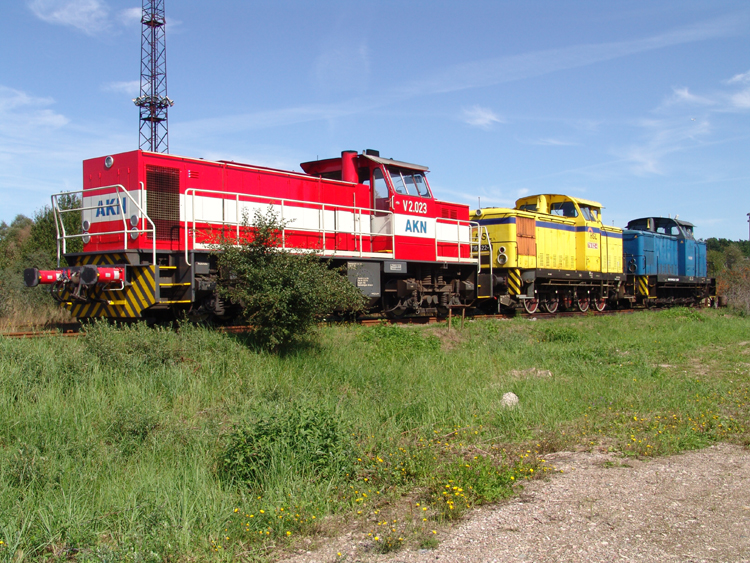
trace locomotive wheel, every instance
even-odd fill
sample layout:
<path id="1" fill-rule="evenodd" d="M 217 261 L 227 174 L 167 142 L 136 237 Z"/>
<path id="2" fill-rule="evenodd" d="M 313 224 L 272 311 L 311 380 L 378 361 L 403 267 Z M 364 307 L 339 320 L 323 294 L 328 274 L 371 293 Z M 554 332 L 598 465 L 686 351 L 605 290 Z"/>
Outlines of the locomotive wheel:
<path id="1" fill-rule="evenodd" d="M 584 313 L 588 311 L 590 305 L 590 301 L 588 297 L 583 297 L 585 298 L 579 298 L 576 300 L 576 304 L 579 311 Z"/>
<path id="2" fill-rule="evenodd" d="M 525 310 L 528 314 L 532 314 L 536 313 L 539 307 L 539 300 L 535 298 L 533 299 L 523 299 L 523 305 Z"/>
<path id="3" fill-rule="evenodd" d="M 545 309 L 548 313 L 553 314 L 557 312 L 559 304 L 559 301 L 556 299 L 553 299 L 549 300 L 545 300 L 543 304 Z"/>
<path id="4" fill-rule="evenodd" d="M 594 308 L 599 312 L 603 312 L 605 310 L 607 303 L 606 299 L 602 297 L 596 297 L 593 301 Z"/>

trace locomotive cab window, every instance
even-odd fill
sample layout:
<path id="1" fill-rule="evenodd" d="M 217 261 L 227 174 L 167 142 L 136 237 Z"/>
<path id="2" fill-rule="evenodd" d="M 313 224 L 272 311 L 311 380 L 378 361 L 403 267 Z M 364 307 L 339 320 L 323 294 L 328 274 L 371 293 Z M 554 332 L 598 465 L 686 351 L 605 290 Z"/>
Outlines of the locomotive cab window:
<path id="1" fill-rule="evenodd" d="M 388 210 L 388 187 L 383 174 L 380 168 L 375 168 L 373 171 L 372 176 L 373 198 L 374 208 L 380 210 Z"/>
<path id="2" fill-rule="evenodd" d="M 550 215 L 574 218 L 578 217 L 578 212 L 575 205 L 572 201 L 567 201 L 563 202 L 558 202 L 550 204 Z"/>
<path id="3" fill-rule="evenodd" d="M 432 198 L 424 175 L 420 173 L 407 170 L 389 169 L 392 184 L 396 193 L 400 195 L 408 195 L 417 197 Z"/>
<path id="4" fill-rule="evenodd" d="M 680 235 L 680 229 L 676 223 L 672 220 L 660 221 L 657 220 L 656 229 L 656 233 L 674 236 Z"/>
<path id="5" fill-rule="evenodd" d="M 586 220 L 591 221 L 599 221 L 599 217 L 600 211 L 598 208 L 585 205 L 580 205 L 580 209 L 582 214 Z"/>

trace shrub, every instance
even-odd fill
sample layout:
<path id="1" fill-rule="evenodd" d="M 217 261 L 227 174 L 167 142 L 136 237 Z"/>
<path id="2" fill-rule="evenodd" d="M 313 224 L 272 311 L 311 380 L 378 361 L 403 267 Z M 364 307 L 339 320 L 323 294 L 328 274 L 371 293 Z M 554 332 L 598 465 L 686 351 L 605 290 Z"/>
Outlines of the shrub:
<path id="1" fill-rule="evenodd" d="M 337 414 L 326 407 L 292 403 L 288 409 L 265 414 L 250 423 L 236 427 L 227 440 L 218 464 L 220 474 L 224 480 L 253 487 L 260 487 L 279 474 L 301 474 L 316 477 L 331 477 L 345 473 L 352 448 L 351 433 Z"/>
<path id="2" fill-rule="evenodd" d="M 285 224 L 269 209 L 265 215 L 256 210 L 252 227 L 246 229 L 249 234 L 237 244 L 233 240 L 220 243 L 219 265 L 223 275 L 219 289 L 221 296 L 242 307 L 243 316 L 252 327 L 251 335 L 262 348 L 276 349 L 289 344 L 307 334 L 321 319 L 337 310 L 361 311 L 366 299 L 338 270 L 329 268 L 329 264 L 314 253 L 294 254 L 280 248 Z M 248 224 L 246 216 L 243 223 Z"/>
<path id="3" fill-rule="evenodd" d="M 718 294 L 727 298 L 730 306 L 743 312 L 750 315 L 750 265 L 746 261 L 730 269 L 724 270 L 718 277 Z"/>
<path id="4" fill-rule="evenodd" d="M 35 213 L 34 218 L 30 219 L 22 215 L 17 216 L 11 224 L 0 223 L 0 318 L 4 324 L 41 324 L 69 319 L 69 315 L 54 301 L 49 293 L 40 288 L 26 288 L 23 279 L 23 269 L 32 266 L 44 269 L 53 268 L 57 263 L 57 232 L 52 208 L 47 206 Z M 76 213 L 67 213 L 62 216 L 67 233 L 80 233 L 80 216 Z M 81 204 L 80 199 L 73 195 L 59 197 L 58 203 L 62 209 L 78 209 Z M 82 240 L 76 239 L 68 243 L 67 252 L 80 252 L 82 248 Z"/>

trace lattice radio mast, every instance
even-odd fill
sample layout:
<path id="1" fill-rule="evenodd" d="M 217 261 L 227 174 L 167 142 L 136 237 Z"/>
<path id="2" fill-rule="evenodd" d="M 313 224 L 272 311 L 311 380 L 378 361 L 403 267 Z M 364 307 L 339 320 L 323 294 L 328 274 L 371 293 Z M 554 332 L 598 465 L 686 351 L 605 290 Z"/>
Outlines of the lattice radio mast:
<path id="1" fill-rule="evenodd" d="M 142 0 L 142 24 L 140 96 L 132 101 L 140 108 L 140 149 L 146 151 L 168 153 L 168 110 L 174 103 L 167 95 L 166 51 L 165 28 L 165 13 L 164 0 Z"/>

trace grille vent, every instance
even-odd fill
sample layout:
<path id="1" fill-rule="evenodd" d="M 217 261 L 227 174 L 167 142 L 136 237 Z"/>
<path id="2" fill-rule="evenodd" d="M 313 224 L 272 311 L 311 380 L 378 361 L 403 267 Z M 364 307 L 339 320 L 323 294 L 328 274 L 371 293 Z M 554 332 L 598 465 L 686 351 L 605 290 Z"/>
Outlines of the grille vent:
<path id="1" fill-rule="evenodd" d="M 454 209 L 442 208 L 442 218 L 451 219 L 457 220 L 457 210 Z"/>
<path id="2" fill-rule="evenodd" d="M 147 205 L 147 212 L 150 218 L 154 221 L 157 239 L 162 240 L 179 240 L 179 215 L 180 173 L 179 169 L 147 165 L 146 170 L 146 188 L 148 192 Z"/>

